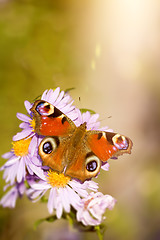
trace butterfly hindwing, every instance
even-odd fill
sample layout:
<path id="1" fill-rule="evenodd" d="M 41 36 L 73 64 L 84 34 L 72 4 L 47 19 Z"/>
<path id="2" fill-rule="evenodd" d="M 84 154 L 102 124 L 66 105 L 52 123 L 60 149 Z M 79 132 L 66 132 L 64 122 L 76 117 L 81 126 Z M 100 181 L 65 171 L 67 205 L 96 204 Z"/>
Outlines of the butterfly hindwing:
<path id="1" fill-rule="evenodd" d="M 91 153 L 91 149 L 86 145 L 85 141 L 81 141 L 83 142 L 77 147 L 76 152 L 73 159 L 68 165 L 65 171 L 65 174 L 74 178 L 76 178 L 82 181 L 83 182 L 86 180 L 96 176 L 100 170 L 101 166 L 101 162 L 99 158 L 92 152 Z"/>
<path id="2" fill-rule="evenodd" d="M 39 146 L 39 154 L 42 160 L 44 166 L 48 166 L 52 169 L 59 172 L 63 172 L 63 171 L 66 166 L 65 158 L 67 149 L 66 149 L 68 144 L 67 144 L 69 140 L 69 137 L 44 137 Z"/>

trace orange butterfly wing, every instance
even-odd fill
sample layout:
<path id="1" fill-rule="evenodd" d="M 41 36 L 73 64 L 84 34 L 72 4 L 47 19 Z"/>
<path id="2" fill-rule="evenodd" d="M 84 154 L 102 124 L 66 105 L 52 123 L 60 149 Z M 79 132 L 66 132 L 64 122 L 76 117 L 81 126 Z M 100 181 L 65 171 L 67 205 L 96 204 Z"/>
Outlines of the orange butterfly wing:
<path id="1" fill-rule="evenodd" d="M 114 157 L 118 157 L 118 156 L 123 154 L 124 153 L 131 153 L 132 143 L 132 142 L 129 138 L 119 134 L 110 132 L 92 131 L 88 131 L 87 134 L 87 143 L 90 148 L 97 157 L 103 161 L 101 162 L 106 162 L 109 158 Z"/>
<path id="2" fill-rule="evenodd" d="M 45 101 L 41 100 L 37 100 L 33 105 L 32 109 L 31 107 L 32 114 L 33 112 L 33 117 L 35 121 L 35 130 L 39 135 L 48 136 L 61 136 L 66 135 L 73 131 L 76 127 L 74 123 L 65 115 L 58 109 L 49 103 Z"/>
<path id="3" fill-rule="evenodd" d="M 126 137 L 119 134 L 115 133 L 96 131 L 85 131 L 84 136 L 80 144 L 76 146 L 74 158 L 66 168 L 65 173 L 65 174 L 81 180 L 82 182 L 86 180 L 96 176 L 99 172 L 102 164 L 102 162 L 107 162 L 108 159 L 112 157 L 116 157 L 124 153 L 131 153 L 131 151 L 132 143 L 130 139 Z M 82 125 L 78 128 L 80 128 L 84 125 Z"/>
<path id="4" fill-rule="evenodd" d="M 48 166 L 54 170 L 59 172 L 63 172 L 66 165 L 65 157 L 67 149 L 66 149 L 68 144 L 66 143 L 69 141 L 69 137 L 62 138 L 56 137 L 44 137 L 39 146 L 39 154 L 43 162 L 44 167 L 45 166 Z"/>

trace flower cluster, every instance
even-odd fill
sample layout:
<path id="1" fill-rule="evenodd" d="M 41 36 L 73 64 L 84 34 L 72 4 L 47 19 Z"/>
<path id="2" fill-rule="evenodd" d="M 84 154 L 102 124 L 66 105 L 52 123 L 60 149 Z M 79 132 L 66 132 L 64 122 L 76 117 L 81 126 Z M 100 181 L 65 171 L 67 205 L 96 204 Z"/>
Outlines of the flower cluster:
<path id="1" fill-rule="evenodd" d="M 7 207 L 14 208 L 18 197 L 22 197 L 25 193 L 29 199 L 34 202 L 42 198 L 48 190 L 49 194 L 47 204 L 48 210 L 50 214 L 55 213 L 57 218 L 61 218 L 63 213 L 69 213 L 73 208 L 76 213 L 76 220 L 86 226 L 95 226 L 101 224 L 104 219 L 104 213 L 107 208 L 111 210 L 115 204 L 115 199 L 109 195 L 104 195 L 100 192 L 98 192 L 98 184 L 92 180 L 88 180 L 82 183 L 79 181 L 66 176 L 62 173 L 58 173 L 52 170 L 48 167 L 42 165 L 42 161 L 38 153 L 38 148 L 43 136 L 38 135 L 35 130 L 35 121 L 31 110 L 30 110 L 33 104 L 25 100 L 24 104 L 28 114 L 17 113 L 17 118 L 22 121 L 19 126 L 22 130 L 13 137 L 12 148 L 10 152 L 4 154 L 2 157 L 6 159 L 5 164 L 0 169 L 0 171 L 4 171 L 3 176 L 6 183 L 4 190 L 5 191 L 9 188 L 8 192 L 1 198 L 0 203 L 3 207 Z M 74 122 L 78 126 L 86 121 L 87 125 L 87 129 L 97 130 L 99 127 L 99 123 L 97 120 L 99 116 L 98 114 L 91 115 L 89 111 L 82 113 L 78 109 L 73 106 L 73 102 L 69 94 L 62 91 L 61 92 L 59 87 L 54 90 L 47 90 L 42 94 L 41 99 L 46 101 L 55 106 Z M 106 163 L 101 167 L 105 170 L 108 170 L 110 164 Z"/>

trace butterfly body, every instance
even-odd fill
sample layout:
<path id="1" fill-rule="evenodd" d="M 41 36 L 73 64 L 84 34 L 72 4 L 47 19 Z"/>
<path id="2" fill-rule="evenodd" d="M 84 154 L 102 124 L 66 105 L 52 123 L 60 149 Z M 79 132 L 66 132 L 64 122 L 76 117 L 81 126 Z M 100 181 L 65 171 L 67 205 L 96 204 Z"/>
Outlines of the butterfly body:
<path id="1" fill-rule="evenodd" d="M 44 165 L 48 166 L 54 170 L 60 172 L 62 172 L 66 175 L 78 179 L 83 182 L 86 180 L 96 176 L 99 173 L 102 163 L 105 163 L 111 157 L 116 157 L 124 153 L 130 153 L 132 145 L 131 139 L 116 133 L 107 132 L 103 131 L 97 131 L 87 130 L 86 121 L 78 127 L 74 124 L 74 122 L 58 109 L 49 103 L 42 100 L 37 100 L 34 104 L 31 110 L 33 114 L 35 121 L 35 131 L 40 135 L 45 136 L 41 142 L 39 146 L 39 154 L 41 158 Z"/>

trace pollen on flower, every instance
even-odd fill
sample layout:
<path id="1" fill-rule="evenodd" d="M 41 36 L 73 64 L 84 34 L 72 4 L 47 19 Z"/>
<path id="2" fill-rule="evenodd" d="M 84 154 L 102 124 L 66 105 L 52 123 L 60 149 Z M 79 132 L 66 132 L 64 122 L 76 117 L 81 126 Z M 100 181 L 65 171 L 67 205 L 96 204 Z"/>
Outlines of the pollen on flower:
<path id="1" fill-rule="evenodd" d="M 70 181 L 70 177 L 66 176 L 62 173 L 58 173 L 51 170 L 49 170 L 48 173 L 47 177 L 48 181 L 48 182 L 52 187 L 56 187 L 60 188 L 61 187 L 65 187 L 68 183 Z"/>
<path id="2" fill-rule="evenodd" d="M 30 121 L 30 125 L 33 129 L 34 131 L 35 127 L 35 120 L 34 119 Z"/>
<path id="3" fill-rule="evenodd" d="M 29 139 L 24 139 L 17 141 L 12 142 L 13 147 L 12 150 L 16 156 L 24 156 L 28 154 L 28 150 L 31 140 L 31 138 L 27 138 Z"/>

